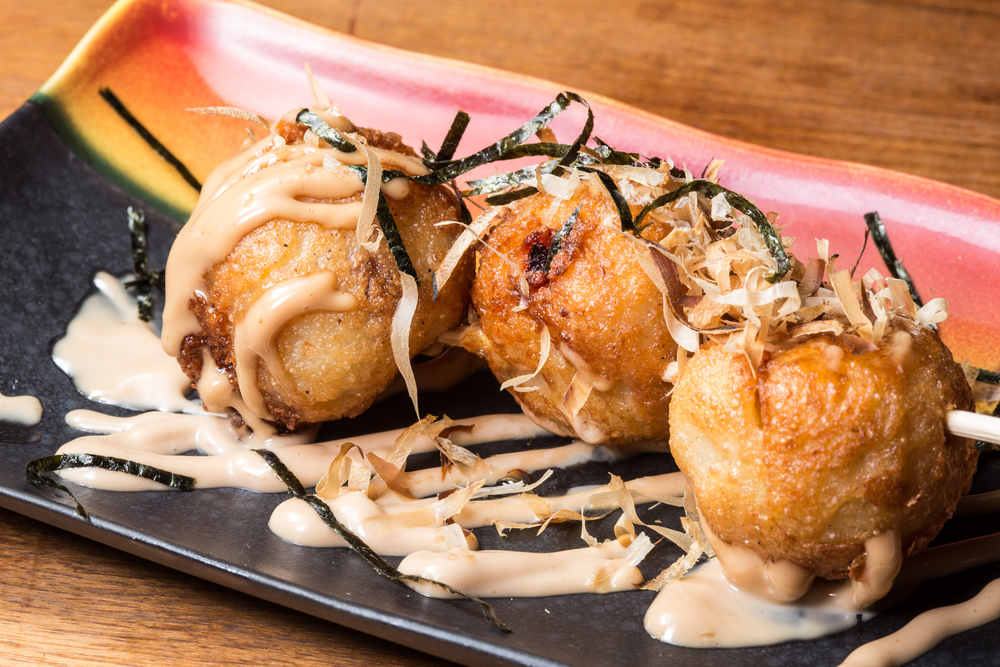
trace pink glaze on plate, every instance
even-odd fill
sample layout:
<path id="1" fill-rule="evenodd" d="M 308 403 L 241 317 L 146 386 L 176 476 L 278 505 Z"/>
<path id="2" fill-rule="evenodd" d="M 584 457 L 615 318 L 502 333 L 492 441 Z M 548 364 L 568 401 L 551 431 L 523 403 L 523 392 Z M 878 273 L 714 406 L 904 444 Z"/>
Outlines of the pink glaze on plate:
<path id="1" fill-rule="evenodd" d="M 458 154 L 471 153 L 521 125 L 563 89 L 559 85 L 519 75 L 381 46 L 313 26 L 251 3 L 216 0 L 122 0 L 113 7 L 35 98 L 42 103 L 69 143 L 107 175 L 179 218 L 192 208 L 196 194 L 161 162 L 97 95 L 98 88 L 110 86 L 136 116 L 201 178 L 239 145 L 246 134 L 240 123 L 231 119 L 201 117 L 184 111 L 186 107 L 225 104 L 250 110 L 272 120 L 292 108 L 311 101 L 302 68 L 308 62 L 330 96 L 358 124 L 399 132 L 409 144 L 439 146 L 457 109 L 468 111 L 473 119 Z M 940 330 L 957 358 L 992 370 L 1000 367 L 1000 302 L 992 291 L 1000 282 L 1000 201 L 939 182 L 867 166 L 791 154 L 712 135 L 584 91 L 577 91 L 589 100 L 597 118 L 595 135 L 621 149 L 672 158 L 698 175 L 712 157 L 724 158 L 723 184 L 754 199 L 764 211 L 778 211 L 787 236 L 796 237 L 799 257 L 815 256 L 815 238 L 828 238 L 844 269 L 855 262 L 864 236 L 863 214 L 877 209 L 925 301 L 943 295 L 951 301 L 950 317 Z M 581 110 L 572 110 L 553 125 L 561 140 L 571 140 L 584 117 Z M 884 266 L 871 243 L 858 270 Z"/>

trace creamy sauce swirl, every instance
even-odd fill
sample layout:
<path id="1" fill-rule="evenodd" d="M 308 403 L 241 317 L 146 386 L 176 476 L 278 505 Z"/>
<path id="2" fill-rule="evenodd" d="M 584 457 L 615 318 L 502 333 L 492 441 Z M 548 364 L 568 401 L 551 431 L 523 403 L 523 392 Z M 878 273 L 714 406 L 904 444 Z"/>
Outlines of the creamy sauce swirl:
<path id="1" fill-rule="evenodd" d="M 278 335 L 286 324 L 299 315 L 317 311 L 340 312 L 355 310 L 360 304 L 353 294 L 336 290 L 336 277 L 330 271 L 321 271 L 310 275 L 291 278 L 269 288 L 251 305 L 240 322 L 235 326 L 234 349 L 237 376 L 244 400 L 255 414 L 265 419 L 273 418 L 260 392 L 257 381 L 258 359 L 265 364 L 278 384 L 290 395 L 298 392 L 280 360 L 277 349 Z"/>
<path id="2" fill-rule="evenodd" d="M 208 178 L 203 196 L 170 255 L 162 347 L 152 329 L 135 316 L 135 307 L 118 281 L 103 272 L 94 279 L 100 292 L 89 298 L 54 351 L 54 358 L 88 398 L 130 407 L 164 410 L 121 419 L 88 411 L 71 411 L 66 423 L 97 434 L 65 443 L 59 453 L 81 452 L 118 456 L 197 478 L 197 488 L 238 487 L 264 492 L 284 492 L 284 486 L 252 448 L 270 448 L 308 488 L 315 485 L 347 440 L 313 443 L 313 433 L 279 437 L 263 420 L 271 416 L 254 380 L 261 362 L 287 393 L 295 391 L 277 356 L 275 342 L 282 328 L 301 313 L 348 310 L 359 307 L 355 296 L 337 290 L 332 274 L 322 272 L 269 285 L 235 325 L 234 351 L 243 395 L 239 395 L 207 355 L 198 390 L 206 407 L 216 412 L 239 411 L 245 425 L 219 414 L 205 414 L 197 403 L 184 399 L 189 381 L 165 352 L 177 357 L 183 339 L 201 328 L 188 303 L 207 294 L 206 276 L 247 234 L 276 218 L 318 223 L 328 229 L 354 229 L 363 209 L 361 180 L 345 164 L 366 164 L 372 153 L 379 162 L 415 176 L 426 171 L 417 159 L 375 149 L 341 152 L 313 140 L 289 146 L 274 133 L 228 160 Z M 599 447 L 606 429 L 581 417 L 575 427 L 586 439 L 558 447 L 503 454 L 479 460 L 471 471 L 431 469 L 404 472 L 408 488 L 421 499 L 412 502 L 388 491 L 377 497 L 345 489 L 326 502 L 338 519 L 380 554 L 406 556 L 399 569 L 484 597 L 543 596 L 633 589 L 644 580 L 638 569 L 623 560 L 628 546 L 618 541 L 551 553 L 479 551 L 475 536 L 463 530 L 496 522 L 532 523 L 562 509 L 579 511 L 592 494 L 609 490 L 606 486 L 541 498 L 516 495 L 471 501 L 450 517 L 433 513 L 437 494 L 479 483 L 493 484 L 514 469 L 531 472 L 595 461 L 610 461 L 661 448 L 651 443 L 625 447 Z M 902 563 L 898 535 L 887 533 L 868 540 L 864 574 L 857 582 L 813 582 L 810 573 L 788 562 L 767 562 L 746 549 L 727 545 L 707 534 L 718 556 L 662 590 L 645 616 L 646 631 L 660 640 L 685 646 L 751 646 L 824 636 L 874 616 L 869 607 L 889 592 Z M 948 635 L 1000 618 L 1000 580 L 966 603 L 924 613 L 898 633 L 857 650 L 844 664 L 897 665 L 916 657 Z M 906 592 L 922 580 L 1000 559 L 999 535 L 923 552 L 904 565 L 897 589 Z M 271 530 L 288 541 L 315 547 L 345 546 L 305 502 L 293 498 L 279 505 L 269 519 Z M 465 420 L 475 428 L 449 436 L 459 446 L 546 434 L 523 415 L 492 415 Z M 166 489 L 153 481 L 96 469 L 61 470 L 64 478 L 98 488 L 129 491 Z M 675 473 L 625 482 L 636 505 L 683 494 L 684 478 Z M 401 429 L 351 438 L 364 452 L 387 457 Z M 41 416 L 41 404 L 0 397 L 0 419 L 30 420 Z M 597 391 L 608 391 L 613 384 L 594 373 L 572 349 L 559 349 Z M 967 513 L 997 511 L 999 493 L 962 502 Z M 355 128 L 343 117 L 325 110 L 319 114 L 333 127 L 348 134 Z M 388 198 L 404 197 L 409 186 L 404 178 L 380 186 Z M 431 584 L 417 584 L 413 589 L 436 598 L 449 595 Z M 421 435 L 413 452 L 435 451 L 433 440 Z M 348 454 L 360 464 L 369 465 L 356 449 Z"/>
<path id="3" fill-rule="evenodd" d="M 985 624 L 1000 618 L 1000 578 L 991 582 L 978 594 L 966 602 L 930 610 L 919 615 L 898 631 L 862 646 L 850 654 L 840 667 L 893 667 L 906 664 L 924 654 L 948 637 Z"/>
<path id="4" fill-rule="evenodd" d="M 138 410 L 161 410 L 167 412 L 202 412 L 200 403 L 184 398 L 191 384 L 174 359 L 164 353 L 158 336 L 150 324 L 139 319 L 135 300 L 127 293 L 122 281 L 101 270 L 92 280 L 98 291 L 86 299 L 78 313 L 68 325 L 66 335 L 57 342 L 53 350 L 53 361 L 72 378 L 77 389 L 89 399 Z"/>
<path id="5" fill-rule="evenodd" d="M 41 402 L 35 396 L 6 396 L 0 393 L 0 421 L 6 421 L 26 426 L 34 426 L 40 422 L 43 414 Z"/>
<path id="6" fill-rule="evenodd" d="M 443 552 L 420 551 L 407 556 L 399 566 L 401 572 L 445 583 L 466 593 L 480 597 L 541 597 L 579 593 L 604 593 L 634 589 L 645 580 L 636 567 L 620 567 L 626 547 L 613 540 L 597 546 L 547 553 L 536 553 L 498 550 L 474 551 L 455 549 Z M 429 597 L 450 598 L 455 596 L 429 583 L 405 582 L 414 590 Z"/>
<path id="7" fill-rule="evenodd" d="M 350 199 L 365 189 L 360 177 L 345 165 L 366 165 L 370 149 L 382 164 L 414 176 L 428 172 L 418 159 L 375 148 L 345 152 L 304 142 L 287 146 L 281 136 L 272 132 L 269 136 L 244 149 L 218 167 L 206 181 L 199 203 L 178 236 L 167 262 L 167 294 L 163 317 L 163 348 L 172 356 L 179 356 L 183 339 L 200 331 L 200 325 L 189 307 L 190 300 L 208 294 L 205 278 L 214 267 L 229 255 L 243 237 L 271 220 L 278 219 L 317 223 L 328 229 L 352 229 L 356 227 L 363 203 Z M 319 115 L 333 128 L 343 133 L 353 132 L 355 128 L 345 117 L 322 110 Z M 382 188 L 388 197 L 404 196 L 406 189 L 395 183 Z"/>

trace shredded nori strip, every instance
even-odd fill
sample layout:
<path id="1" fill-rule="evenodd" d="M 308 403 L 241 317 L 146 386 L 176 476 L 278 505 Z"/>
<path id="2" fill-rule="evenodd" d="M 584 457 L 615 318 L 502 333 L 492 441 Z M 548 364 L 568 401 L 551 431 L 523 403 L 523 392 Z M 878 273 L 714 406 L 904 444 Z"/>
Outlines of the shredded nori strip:
<path id="1" fill-rule="evenodd" d="M 459 110 L 442 144 L 442 146 L 434 158 L 434 161 L 451 161 L 453 158 L 458 146 L 471 119 L 468 113 Z"/>
<path id="2" fill-rule="evenodd" d="M 490 196 L 486 198 L 486 204 L 493 206 L 502 206 L 528 197 L 538 193 L 538 189 L 532 186 L 521 189 Z"/>
<path id="3" fill-rule="evenodd" d="M 544 156 L 554 158 L 562 159 L 569 155 L 571 146 L 565 144 L 548 142 L 538 142 L 514 146 L 495 159 L 493 162 L 517 159 L 528 157 Z"/>
<path id="4" fill-rule="evenodd" d="M 663 161 L 657 156 L 644 161 L 638 153 L 632 153 L 616 150 L 598 137 L 594 137 L 594 141 L 597 145 L 594 151 L 605 165 L 644 167 L 652 169 L 659 169 Z M 671 177 L 682 178 L 686 176 L 685 171 L 673 167 L 670 172 Z"/>
<path id="5" fill-rule="evenodd" d="M 450 593 L 477 603 L 484 614 L 498 629 L 507 633 L 512 632 L 499 618 L 490 604 L 476 597 L 462 592 L 446 584 L 414 575 L 406 575 L 390 564 L 336 518 L 332 510 L 317 496 L 306 493 L 305 488 L 295 475 L 287 468 L 274 452 L 264 449 L 253 449 L 269 466 L 280 481 L 286 485 L 289 494 L 308 503 L 331 530 L 345 541 L 349 547 L 363 558 L 381 575 L 393 581 L 411 581 L 417 583 L 427 583 L 437 586 Z"/>
<path id="6" fill-rule="evenodd" d="M 457 182 L 453 180 L 450 185 L 452 190 L 456 197 L 460 208 L 460 220 L 467 225 L 472 224 L 473 220 L 472 215 L 460 190 L 458 187 Z"/>
<path id="7" fill-rule="evenodd" d="M 432 149 L 427 145 L 426 141 L 421 141 L 421 153 L 423 157 L 423 163 L 426 165 L 432 163 L 436 160 L 436 155 Z"/>
<path id="8" fill-rule="evenodd" d="M 494 192 L 509 187 L 515 187 L 536 177 L 537 172 L 540 168 L 542 174 L 557 173 L 567 166 L 582 167 L 600 162 L 613 165 L 645 167 L 657 170 L 662 162 L 659 158 L 653 158 L 648 162 L 642 162 L 637 154 L 623 153 L 610 148 L 596 137 L 593 141 L 600 142 L 596 148 L 592 150 L 596 158 L 587 153 L 580 153 L 578 148 L 570 163 L 565 162 L 565 158 L 570 155 L 573 147 L 562 144 L 542 143 L 526 144 L 516 147 L 497 160 L 502 160 L 543 155 L 554 158 L 564 158 L 557 161 L 555 159 L 517 170 L 466 182 L 470 189 L 462 191 L 463 196 L 469 197 Z M 674 177 L 682 177 L 686 175 L 684 171 L 673 168 L 670 173 Z"/>
<path id="9" fill-rule="evenodd" d="M 315 113 L 308 109 L 303 109 L 296 115 L 295 122 L 307 125 L 316 135 L 338 150 L 347 153 L 353 152 L 357 150 L 355 145 L 345 139 L 336 129 L 332 128 Z"/>
<path id="10" fill-rule="evenodd" d="M 415 181 L 429 185 L 440 184 L 451 180 L 475 168 L 495 161 L 530 139 L 538 130 L 546 126 L 574 101 L 589 107 L 584 99 L 571 91 L 558 94 L 555 100 L 543 109 L 525 124 L 497 142 L 466 158 L 444 162 L 434 162 L 428 165 L 433 169 L 432 173 L 424 176 L 414 177 Z"/>
<path id="11" fill-rule="evenodd" d="M 378 195 L 378 200 L 376 212 L 376 218 L 386 240 L 391 253 L 399 271 L 406 273 L 412 276 L 419 286 L 419 278 L 403 243 L 400 233 L 384 195 L 380 189 Z M 364 184 L 367 185 L 368 171 L 367 167 L 360 165 L 346 165 L 351 169 L 356 172 Z M 406 176 L 401 172 L 389 171 L 383 173 L 382 183 L 386 182 L 401 175 Z"/>
<path id="12" fill-rule="evenodd" d="M 497 174 L 493 176 L 465 182 L 470 189 L 462 191 L 462 195 L 466 197 L 492 193 L 510 187 L 517 187 L 527 181 L 534 181 L 539 171 L 543 174 L 551 173 L 557 168 L 559 163 L 555 159 L 538 165 L 526 167 L 515 171 Z"/>
<path id="13" fill-rule="evenodd" d="M 1000 385 L 1000 373 L 995 372 L 984 369 L 978 369 L 978 374 L 976 378 L 977 381 L 989 384 Z"/>
<path id="14" fill-rule="evenodd" d="M 551 267 L 552 261 L 561 248 L 563 239 L 569 236 L 578 217 L 583 204 L 576 206 L 576 208 L 553 237 L 549 249 L 544 266 L 544 270 L 547 274 Z"/>
<path id="15" fill-rule="evenodd" d="M 763 238 L 771 255 L 777 263 L 777 268 L 774 274 L 766 279 L 770 282 L 778 282 L 791 268 L 791 262 L 782 245 L 781 238 L 762 212 L 751 202 L 741 195 L 713 182 L 705 180 L 694 180 L 673 191 L 660 196 L 644 207 L 634 221 L 639 230 L 643 229 L 641 222 L 650 211 L 671 203 L 692 192 L 696 192 L 708 198 L 713 198 L 722 192 L 729 204 L 752 219 Z"/>
<path id="16" fill-rule="evenodd" d="M 381 181 L 384 185 L 397 178 L 410 178 L 406 173 L 399 170 L 383 169 L 382 172 Z M 364 165 L 349 165 L 343 165 L 356 172 L 362 180 L 365 185 L 367 184 L 368 167 Z"/>
<path id="17" fill-rule="evenodd" d="M 191 477 L 174 473 L 126 459 L 107 456 L 79 453 L 77 454 L 63 454 L 45 457 L 30 461 L 25 465 L 27 482 L 33 485 L 45 486 L 67 493 L 76 502 L 76 512 L 82 517 L 89 520 L 89 514 L 70 490 L 64 485 L 43 474 L 59 470 L 74 468 L 99 468 L 111 471 L 122 472 L 166 485 L 181 491 L 193 491 L 196 480 Z"/>
<path id="18" fill-rule="evenodd" d="M 165 272 L 150 269 L 144 212 L 140 209 L 134 209 L 130 206 L 127 210 L 129 231 L 131 240 L 131 253 L 134 279 L 126 282 L 125 286 L 135 289 L 138 308 L 138 316 L 143 322 L 148 322 L 152 319 L 154 302 L 152 289 L 154 286 L 164 290 Z"/>
<path id="19" fill-rule="evenodd" d="M 588 103 L 582 98 L 578 98 L 577 101 L 586 107 L 588 116 L 584 126 L 580 134 L 560 161 L 558 166 L 565 168 L 574 163 L 578 156 L 582 147 L 586 145 L 590 138 L 593 131 L 595 121 L 593 112 Z"/>
<path id="20" fill-rule="evenodd" d="M 877 212 L 871 212 L 864 215 L 866 225 L 878 250 L 890 273 L 893 277 L 902 280 L 907 284 L 911 297 L 918 308 L 924 306 L 923 302 L 911 277 L 904 267 L 902 263 L 896 256 L 888 237 L 886 229 Z"/>
<path id="21" fill-rule="evenodd" d="M 471 189 L 463 191 L 463 195 L 467 197 L 494 192 L 509 187 L 516 187 L 527 181 L 531 181 L 535 179 L 538 173 L 547 174 L 552 173 L 559 163 L 555 160 L 550 160 L 545 162 L 509 172 L 502 173 L 476 180 L 466 181 L 466 185 Z"/>
<path id="22" fill-rule="evenodd" d="M 615 204 L 619 214 L 622 231 L 631 233 L 636 236 L 640 236 L 641 230 L 637 225 L 638 220 L 633 220 L 630 207 L 624 196 L 611 176 L 604 172 L 596 169 L 584 168 L 580 169 L 586 172 L 595 173 L 610 195 Z M 643 214 L 640 214 L 640 221 Z"/>
<path id="23" fill-rule="evenodd" d="M 100 96 L 115 110 L 117 114 L 137 132 L 143 140 L 167 162 L 177 170 L 187 183 L 200 192 L 202 187 L 201 183 L 197 180 L 185 165 L 176 157 L 140 123 L 109 88 L 103 88 L 99 90 Z"/>

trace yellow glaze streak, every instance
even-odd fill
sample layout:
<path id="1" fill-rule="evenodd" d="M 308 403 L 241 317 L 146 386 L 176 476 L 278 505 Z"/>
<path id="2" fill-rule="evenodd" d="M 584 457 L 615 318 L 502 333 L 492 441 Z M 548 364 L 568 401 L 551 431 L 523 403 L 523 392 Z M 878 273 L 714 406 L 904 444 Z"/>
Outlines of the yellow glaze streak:
<path id="1" fill-rule="evenodd" d="M 215 165 L 237 150 L 247 135 L 241 120 L 184 113 L 187 108 L 224 105 L 224 101 L 207 86 L 184 51 L 181 34 L 186 19 L 166 5 L 148 0 L 120 0 L 99 20 L 32 100 L 41 105 L 67 144 L 99 172 L 176 219 L 184 221 L 197 202 L 198 192 L 136 133 L 99 94 L 100 88 L 110 88 L 128 110 L 202 182 Z"/>

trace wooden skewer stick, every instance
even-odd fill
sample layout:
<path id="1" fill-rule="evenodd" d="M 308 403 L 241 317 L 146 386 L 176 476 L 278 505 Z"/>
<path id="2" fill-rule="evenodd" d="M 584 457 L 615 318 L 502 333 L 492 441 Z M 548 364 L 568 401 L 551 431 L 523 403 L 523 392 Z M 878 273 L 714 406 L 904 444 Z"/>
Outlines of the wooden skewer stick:
<path id="1" fill-rule="evenodd" d="M 1000 418 L 961 410 L 951 410 L 946 415 L 946 428 L 953 434 L 995 444 L 1000 444 Z M 995 514 L 1000 506 L 1000 490 L 990 492 L 971 495 L 962 497 L 953 516 L 966 516 L 990 514 Z"/>
<path id="2" fill-rule="evenodd" d="M 946 415 L 946 428 L 953 434 L 995 444 L 1000 444 L 1000 418 L 961 410 L 951 410 Z"/>

